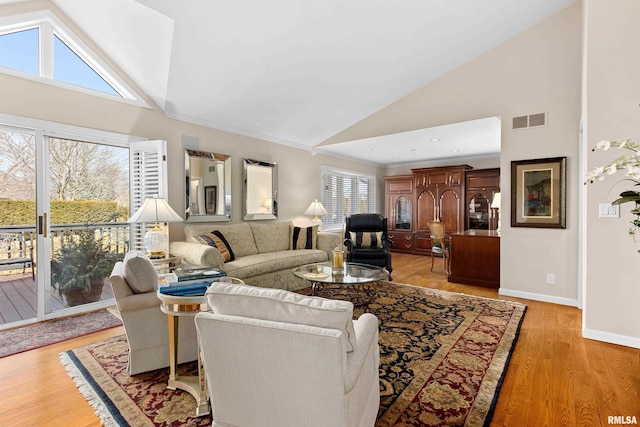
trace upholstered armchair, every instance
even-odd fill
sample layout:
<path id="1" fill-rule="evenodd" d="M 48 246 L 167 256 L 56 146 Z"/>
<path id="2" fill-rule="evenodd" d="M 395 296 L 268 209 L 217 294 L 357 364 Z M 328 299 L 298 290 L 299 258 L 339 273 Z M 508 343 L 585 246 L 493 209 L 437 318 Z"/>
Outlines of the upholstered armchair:
<path id="1" fill-rule="evenodd" d="M 389 273 L 389 280 L 391 280 L 392 267 L 391 258 L 391 250 L 392 242 L 388 237 L 387 218 L 379 214 L 354 214 L 346 218 L 345 239 L 344 243 L 347 253 L 347 262 L 350 262 L 373 265 L 386 268 Z"/>
<path id="2" fill-rule="evenodd" d="M 129 350 L 127 372 L 132 375 L 169 366 L 169 340 L 167 315 L 160 310 L 160 301 L 157 296 L 157 288 L 158 280 L 156 272 L 151 262 L 143 252 L 132 251 L 127 253 L 123 261 L 116 263 L 111 273 L 110 280 L 129 346 Z M 197 336 L 194 322 L 186 319 L 179 324 L 179 340 L 178 363 L 183 363 L 197 359 Z"/>
<path id="3" fill-rule="evenodd" d="M 378 320 L 372 313 L 366 313 L 353 321 L 353 303 L 299 295 L 289 291 L 223 283 L 213 283 L 206 294 L 211 311 L 198 313 L 195 318 L 210 401 L 213 426 L 274 427 L 374 426 L 380 402 L 378 369 L 379 365 Z"/>

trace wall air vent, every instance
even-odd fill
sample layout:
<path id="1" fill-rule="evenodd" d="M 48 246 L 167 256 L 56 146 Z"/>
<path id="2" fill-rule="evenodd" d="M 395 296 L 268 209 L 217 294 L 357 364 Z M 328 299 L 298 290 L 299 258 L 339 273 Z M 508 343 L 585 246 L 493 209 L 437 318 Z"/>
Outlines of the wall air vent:
<path id="1" fill-rule="evenodd" d="M 535 114 L 529 115 L 529 127 L 540 126 L 544 126 L 546 123 L 546 114 L 544 113 L 539 113 Z"/>
<path id="2" fill-rule="evenodd" d="M 515 129 L 520 129 L 528 127 L 528 116 L 521 116 L 517 117 L 514 117 L 512 121 L 512 128 Z"/>
<path id="3" fill-rule="evenodd" d="M 513 117 L 512 122 L 512 129 L 523 129 L 533 127 L 544 126 L 547 124 L 546 119 L 546 113 L 538 113 L 534 114 L 528 115 L 523 116 Z"/>

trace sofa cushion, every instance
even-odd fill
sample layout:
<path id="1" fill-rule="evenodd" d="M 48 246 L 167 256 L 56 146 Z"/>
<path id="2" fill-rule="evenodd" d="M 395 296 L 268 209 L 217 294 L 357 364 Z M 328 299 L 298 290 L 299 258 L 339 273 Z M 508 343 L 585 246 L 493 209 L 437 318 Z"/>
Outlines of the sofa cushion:
<path id="1" fill-rule="evenodd" d="M 280 251 L 289 249 L 290 245 L 290 233 L 291 221 L 275 221 L 277 222 L 263 223 L 250 223 L 258 253 L 263 253 Z"/>
<path id="2" fill-rule="evenodd" d="M 233 251 L 223 234 L 219 230 L 214 230 L 212 233 L 195 236 L 194 235 L 194 239 L 200 243 L 208 245 L 213 247 L 217 249 L 220 253 L 224 262 L 232 261 L 236 258 Z"/>
<path id="3" fill-rule="evenodd" d="M 233 251 L 236 258 L 251 255 L 259 253 L 258 252 L 253 236 L 252 230 L 249 223 L 242 223 L 227 225 L 209 223 L 205 224 L 190 224 L 184 227 L 185 234 L 188 241 L 197 242 L 195 237 L 200 235 L 209 234 L 216 230 L 220 231 L 224 236 Z"/>
<path id="4" fill-rule="evenodd" d="M 125 255 L 123 262 L 123 276 L 127 283 L 134 293 L 143 293 L 155 291 L 157 287 L 158 279 L 157 273 L 152 263 L 144 252 L 136 251 L 131 251 Z"/>
<path id="5" fill-rule="evenodd" d="M 276 271 L 289 270 L 306 264 L 327 261 L 327 252 L 320 250 L 301 250 L 295 251 L 288 250 L 254 255 L 238 258 L 231 262 L 223 264 L 227 276 L 243 279 L 260 275 Z"/>
<path id="6" fill-rule="evenodd" d="M 311 226 L 307 227 L 299 227 L 291 225 L 291 243 L 289 248 L 293 250 L 306 249 L 315 249 L 317 246 L 317 241 L 318 225 Z"/>
<path id="7" fill-rule="evenodd" d="M 281 322 L 300 324 L 343 331 L 343 337 L 347 351 L 352 351 L 357 343 L 352 319 L 353 315 L 353 305 L 350 301 L 333 300 L 317 297 L 305 296 L 279 289 L 269 289 L 250 286 L 214 282 L 209 288 L 206 293 L 208 304 L 213 313 Z"/>
<path id="8" fill-rule="evenodd" d="M 381 230 L 380 232 L 350 232 L 350 238 L 356 248 L 382 248 L 382 234 Z"/>

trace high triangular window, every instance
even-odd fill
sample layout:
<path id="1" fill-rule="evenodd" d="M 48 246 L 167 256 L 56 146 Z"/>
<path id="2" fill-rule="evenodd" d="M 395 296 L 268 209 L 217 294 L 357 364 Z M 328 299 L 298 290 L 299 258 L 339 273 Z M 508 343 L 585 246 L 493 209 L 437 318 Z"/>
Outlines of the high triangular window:
<path id="1" fill-rule="evenodd" d="M 17 16 L 0 20 L 0 71 L 9 72 L 8 69 L 41 77 L 66 84 L 91 90 L 130 100 L 139 100 L 134 91 L 77 37 L 50 11 L 34 14 L 24 16 L 24 22 Z"/>
<path id="2" fill-rule="evenodd" d="M 54 80 L 61 81 L 119 96 L 122 96 L 58 37 L 54 35 Z"/>

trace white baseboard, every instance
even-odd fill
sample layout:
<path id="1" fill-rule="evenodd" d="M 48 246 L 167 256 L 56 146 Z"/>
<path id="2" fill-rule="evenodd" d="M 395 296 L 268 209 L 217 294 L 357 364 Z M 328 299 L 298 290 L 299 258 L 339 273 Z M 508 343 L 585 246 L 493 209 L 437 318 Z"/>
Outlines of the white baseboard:
<path id="1" fill-rule="evenodd" d="M 608 343 L 625 346 L 633 348 L 640 348 L 640 338 L 621 335 L 613 333 L 589 329 L 582 329 L 582 336 L 587 339 L 591 339 Z M 566 298 L 526 292 L 500 288 L 499 293 L 500 295 L 551 303 L 575 307 L 579 307 L 578 300 Z"/>
<path id="2" fill-rule="evenodd" d="M 533 293 L 501 288 L 499 290 L 499 295 L 501 295 L 519 298 L 527 299 L 544 302 L 552 303 L 569 306 L 575 307 L 579 307 L 578 299 L 573 299 L 553 296 L 542 294 Z"/>
<path id="3" fill-rule="evenodd" d="M 588 329 L 583 329 L 582 333 L 584 338 L 625 346 L 635 348 L 640 348 L 640 338 L 626 336 L 613 333 L 596 330 Z"/>

